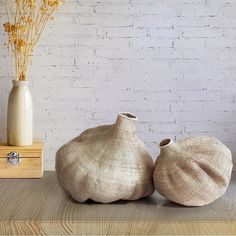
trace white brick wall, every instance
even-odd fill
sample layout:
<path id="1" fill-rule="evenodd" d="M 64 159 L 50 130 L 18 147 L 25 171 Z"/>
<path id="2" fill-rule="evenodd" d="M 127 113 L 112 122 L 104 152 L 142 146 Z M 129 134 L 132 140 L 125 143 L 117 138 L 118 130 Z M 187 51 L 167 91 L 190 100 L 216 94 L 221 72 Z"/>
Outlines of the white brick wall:
<path id="1" fill-rule="evenodd" d="M 68 0 L 59 15 L 46 30 L 35 53 L 29 73 L 34 100 L 35 116 L 35 139 L 41 139 L 46 143 L 45 158 L 45 169 L 53 169 L 55 152 L 63 143 L 80 134 L 84 129 L 98 125 L 114 122 L 119 111 L 131 111 L 139 117 L 138 133 L 155 159 L 159 151 L 157 145 L 162 138 L 169 137 L 177 139 L 191 135 L 204 134 L 216 136 L 228 145 L 236 156 L 236 17 L 236 0 L 102 0 L 98 1 L 88 0 Z M 4 45 L 6 37 L 1 27 L 0 34 L 0 138 L 5 140 L 6 134 L 6 107 L 8 94 L 11 86 L 11 63 L 9 51 Z M 4 22 L 5 15 L 2 0 L 0 0 L 0 24 Z"/>

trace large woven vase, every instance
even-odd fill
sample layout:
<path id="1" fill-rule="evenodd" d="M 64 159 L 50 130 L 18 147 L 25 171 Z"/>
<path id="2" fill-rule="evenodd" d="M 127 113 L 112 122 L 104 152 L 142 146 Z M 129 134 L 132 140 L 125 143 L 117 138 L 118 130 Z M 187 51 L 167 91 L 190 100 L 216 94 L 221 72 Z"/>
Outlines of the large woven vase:
<path id="1" fill-rule="evenodd" d="M 58 180 L 61 187 L 73 197 L 76 201 L 83 202 L 89 199 L 99 202 L 108 203 L 121 199 L 126 200 L 134 200 L 151 195 L 154 191 L 153 181 L 152 176 L 154 168 L 154 164 L 142 141 L 139 140 L 136 134 L 136 128 L 137 118 L 133 115 L 129 113 L 120 113 L 115 124 L 102 126 L 86 130 L 78 137 L 61 147 L 56 154 L 56 171 Z"/>
<path id="2" fill-rule="evenodd" d="M 13 87 L 9 95 L 8 104 L 7 127 L 7 139 L 8 145 L 21 146 L 25 146 L 32 145 L 33 139 L 33 112 L 32 99 L 30 91 L 28 87 L 29 82 L 27 81 L 13 80 Z"/>
<path id="3" fill-rule="evenodd" d="M 208 204 L 216 200 L 224 194 L 229 184 L 232 170 L 232 158 L 230 150 L 221 142 L 217 138 L 206 136 L 199 136 L 197 137 L 191 137 L 175 142 L 170 139 L 163 140 L 160 144 L 160 154 L 155 163 L 155 169 L 153 177 L 156 190 L 162 195 L 176 203 L 188 206 L 200 206 Z"/>

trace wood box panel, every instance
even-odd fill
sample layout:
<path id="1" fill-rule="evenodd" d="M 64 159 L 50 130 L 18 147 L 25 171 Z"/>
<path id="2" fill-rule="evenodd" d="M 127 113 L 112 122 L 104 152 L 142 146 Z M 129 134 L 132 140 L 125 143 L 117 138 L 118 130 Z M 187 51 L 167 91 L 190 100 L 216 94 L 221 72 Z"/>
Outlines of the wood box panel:
<path id="1" fill-rule="evenodd" d="M 42 177 L 43 173 L 43 144 L 41 143 L 34 143 L 33 145 L 24 147 L 10 146 L 8 146 L 4 144 L 0 144 L 0 178 L 38 178 Z M 16 165 L 13 165 L 8 162 L 8 154 L 12 152 L 15 152 L 19 154 L 20 154 L 20 163 Z"/>

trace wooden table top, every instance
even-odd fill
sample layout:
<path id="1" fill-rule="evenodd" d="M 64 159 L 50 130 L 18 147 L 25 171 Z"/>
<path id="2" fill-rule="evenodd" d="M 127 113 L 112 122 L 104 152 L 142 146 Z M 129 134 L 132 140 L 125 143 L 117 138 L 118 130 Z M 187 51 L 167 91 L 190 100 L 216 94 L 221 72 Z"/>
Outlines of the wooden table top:
<path id="1" fill-rule="evenodd" d="M 40 235 L 85 234 L 100 234 L 111 235 L 117 234 L 121 235 L 125 234 L 134 235 L 204 235 L 236 235 L 236 171 L 232 176 L 231 183 L 225 195 L 213 203 L 203 207 L 185 207 L 171 202 L 161 196 L 157 192 L 148 198 L 135 201 L 120 201 L 109 204 L 101 204 L 93 202 L 81 203 L 77 203 L 64 193 L 57 182 L 55 172 L 45 172 L 43 179 L 0 179 L 0 234 Z"/>

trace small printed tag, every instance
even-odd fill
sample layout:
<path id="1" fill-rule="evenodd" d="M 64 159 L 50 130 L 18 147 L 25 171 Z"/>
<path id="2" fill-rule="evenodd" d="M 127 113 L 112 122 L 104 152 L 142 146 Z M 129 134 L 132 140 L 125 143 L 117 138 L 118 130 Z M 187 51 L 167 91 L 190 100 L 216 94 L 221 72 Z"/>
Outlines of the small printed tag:
<path id="1" fill-rule="evenodd" d="M 7 154 L 7 160 L 8 164 L 13 165 L 19 165 L 20 163 L 20 154 L 16 152 L 11 152 Z"/>

